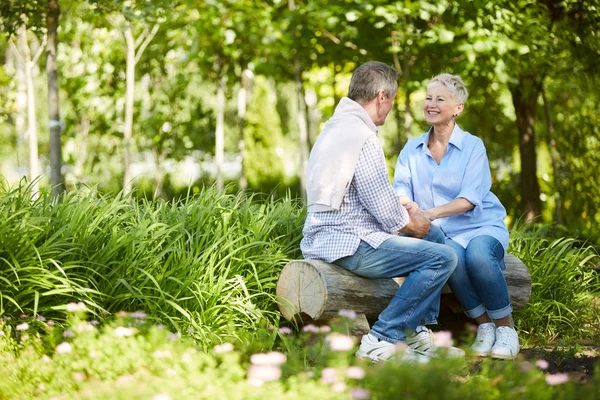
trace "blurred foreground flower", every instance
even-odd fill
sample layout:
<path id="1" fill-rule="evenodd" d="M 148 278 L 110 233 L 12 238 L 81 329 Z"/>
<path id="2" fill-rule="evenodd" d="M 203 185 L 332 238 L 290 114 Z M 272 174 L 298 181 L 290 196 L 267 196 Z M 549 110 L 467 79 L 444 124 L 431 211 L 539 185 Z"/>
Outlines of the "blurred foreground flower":
<path id="1" fill-rule="evenodd" d="M 18 331 L 25 331 L 29 329 L 29 325 L 27 323 L 23 323 L 18 325 L 14 328 Z"/>
<path id="2" fill-rule="evenodd" d="M 63 342 L 56 347 L 56 352 L 60 354 L 64 354 L 69 353 L 72 351 L 72 347 L 70 343 L 66 342 Z"/>
<path id="3" fill-rule="evenodd" d="M 328 368 L 324 368 L 321 373 L 321 381 L 324 383 L 328 384 L 332 384 L 338 381 L 338 372 L 335 368 L 329 367 Z"/>
<path id="4" fill-rule="evenodd" d="M 353 310 L 349 310 L 341 309 L 343 310 L 339 310 L 338 314 L 343 317 L 353 320 L 355 320 L 357 316 L 356 312 Z"/>
<path id="5" fill-rule="evenodd" d="M 277 331 L 281 334 L 291 334 L 292 332 L 291 328 L 287 327 L 282 327 Z"/>
<path id="6" fill-rule="evenodd" d="M 317 333 L 319 332 L 319 328 L 312 324 L 308 324 L 308 325 L 303 326 L 302 331 L 305 332 L 310 332 Z"/>
<path id="7" fill-rule="evenodd" d="M 326 337 L 326 341 L 328 342 L 330 347 L 332 351 L 347 351 L 353 349 L 354 345 L 354 340 L 352 337 L 344 335 L 334 333 Z"/>
<path id="8" fill-rule="evenodd" d="M 356 389 L 352 389 L 351 394 L 352 399 L 361 400 L 370 398 L 370 394 L 368 390 L 360 388 L 354 388 Z"/>
<path id="9" fill-rule="evenodd" d="M 66 307 L 66 311 L 69 312 L 82 312 L 88 310 L 83 302 L 79 302 L 77 303 L 68 303 Z"/>
<path id="10" fill-rule="evenodd" d="M 216 345 L 214 348 L 215 353 L 219 354 L 233 351 L 234 347 L 233 344 L 227 342 L 219 345 Z"/>
<path id="11" fill-rule="evenodd" d="M 548 375 L 545 378 L 547 384 L 550 385 L 557 385 L 565 383 L 569 381 L 569 377 L 567 373 L 560 373 L 556 374 Z"/>
<path id="12" fill-rule="evenodd" d="M 547 360 L 541 359 L 536 361 L 536 366 L 541 369 L 544 370 L 548 369 L 549 367 L 549 363 Z"/>
<path id="13" fill-rule="evenodd" d="M 280 365 L 286 362 L 287 358 L 285 354 L 278 352 L 273 351 L 268 353 L 263 353 L 253 354 L 250 358 L 250 362 L 254 365 Z"/>
<path id="14" fill-rule="evenodd" d="M 125 327 L 118 326 L 120 327 L 116 327 L 114 331 L 115 336 L 122 337 L 124 337 L 133 336 L 135 332 L 134 329 Z"/>
<path id="15" fill-rule="evenodd" d="M 349 367 L 346 371 L 346 375 L 348 378 L 355 379 L 359 380 L 364 378 L 366 374 L 365 375 L 365 371 L 362 368 L 357 366 L 352 366 L 354 367 Z"/>
<path id="16" fill-rule="evenodd" d="M 449 331 L 440 331 L 434 333 L 434 337 L 433 341 L 435 346 L 439 347 L 448 348 L 452 346 L 452 333 Z"/>

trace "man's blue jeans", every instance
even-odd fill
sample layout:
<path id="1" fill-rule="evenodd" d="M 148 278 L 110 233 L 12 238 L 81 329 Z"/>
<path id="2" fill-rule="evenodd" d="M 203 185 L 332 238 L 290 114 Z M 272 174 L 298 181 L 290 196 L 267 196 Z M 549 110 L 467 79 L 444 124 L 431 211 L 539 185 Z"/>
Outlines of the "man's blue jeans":
<path id="1" fill-rule="evenodd" d="M 493 319 L 499 319 L 510 315 L 512 311 L 506 282 L 502 272 L 504 268 L 504 248 L 498 240 L 488 235 L 481 235 L 472 239 L 466 249 L 456 242 L 447 238 L 445 243 L 453 248 L 458 258 L 457 267 L 448 280 L 448 285 L 463 307 L 467 316 L 471 318 L 476 318 L 486 313 Z"/>
<path id="2" fill-rule="evenodd" d="M 414 330 L 420 325 L 424 325 L 436 320 L 439 313 L 441 290 L 456 266 L 457 260 L 455 252 L 448 246 L 436 242 L 444 242 L 444 234 L 436 227 L 432 226 L 430 233 L 423 240 L 404 236 L 396 236 L 385 241 L 376 250 L 362 240 L 354 255 L 337 259 L 336 264 L 360 276 L 371 278 L 391 278 L 408 275 L 406 279 L 392 300 L 379 316 L 370 333 L 380 339 L 393 343 L 405 340 L 407 330 Z"/>

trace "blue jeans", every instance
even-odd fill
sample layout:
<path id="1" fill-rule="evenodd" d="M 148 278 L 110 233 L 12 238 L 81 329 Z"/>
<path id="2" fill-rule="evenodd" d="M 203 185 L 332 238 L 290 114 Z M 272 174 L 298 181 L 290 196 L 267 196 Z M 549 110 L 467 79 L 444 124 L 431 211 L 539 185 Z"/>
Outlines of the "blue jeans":
<path id="1" fill-rule="evenodd" d="M 445 243 L 453 248 L 458 257 L 458 265 L 448 281 L 448 285 L 464 309 L 467 316 L 471 318 L 476 318 L 486 313 L 493 319 L 499 319 L 510 315 L 512 311 L 506 282 L 502 272 L 504 268 L 504 249 L 499 241 L 489 235 L 482 235 L 472 239 L 466 249 L 456 242 L 447 238 Z"/>
<path id="2" fill-rule="evenodd" d="M 457 262 L 456 255 L 450 247 L 443 245 L 444 235 L 437 227 L 432 226 L 430 232 L 424 240 L 405 236 L 396 236 L 385 241 L 376 250 L 362 240 L 354 255 L 337 259 L 336 264 L 360 276 L 371 278 L 391 278 L 408 275 L 406 279 L 386 308 L 380 314 L 370 333 L 378 338 L 393 343 L 405 340 L 407 330 L 414 330 L 419 326 L 435 321 L 439 313 L 439 305 L 442 288 L 454 270 Z"/>

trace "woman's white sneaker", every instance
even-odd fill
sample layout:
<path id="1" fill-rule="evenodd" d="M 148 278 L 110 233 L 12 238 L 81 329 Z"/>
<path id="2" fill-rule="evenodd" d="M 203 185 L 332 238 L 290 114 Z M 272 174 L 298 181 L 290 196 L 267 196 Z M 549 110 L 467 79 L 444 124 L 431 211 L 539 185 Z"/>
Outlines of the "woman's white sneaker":
<path id="1" fill-rule="evenodd" d="M 515 329 L 507 326 L 501 326 L 496 329 L 496 340 L 491 350 L 491 355 L 493 358 L 504 359 L 515 359 L 520 349 L 518 335 Z"/>
<path id="2" fill-rule="evenodd" d="M 477 333 L 475 340 L 470 349 L 479 356 L 489 356 L 491 352 L 493 346 L 496 341 L 496 325 L 492 322 L 484 323 L 478 326 Z"/>

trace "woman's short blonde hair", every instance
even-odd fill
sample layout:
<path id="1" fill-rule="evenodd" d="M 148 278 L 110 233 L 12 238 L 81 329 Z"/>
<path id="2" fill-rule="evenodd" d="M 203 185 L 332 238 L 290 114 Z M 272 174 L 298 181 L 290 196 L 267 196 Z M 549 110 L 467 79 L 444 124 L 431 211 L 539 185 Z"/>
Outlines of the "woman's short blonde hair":
<path id="1" fill-rule="evenodd" d="M 465 85 L 464 81 L 458 76 L 447 73 L 443 73 L 436 76 L 432 78 L 429 82 L 427 86 L 428 87 L 436 85 L 442 85 L 446 87 L 451 90 L 453 99 L 459 103 L 465 104 L 468 98 L 468 92 Z"/>

